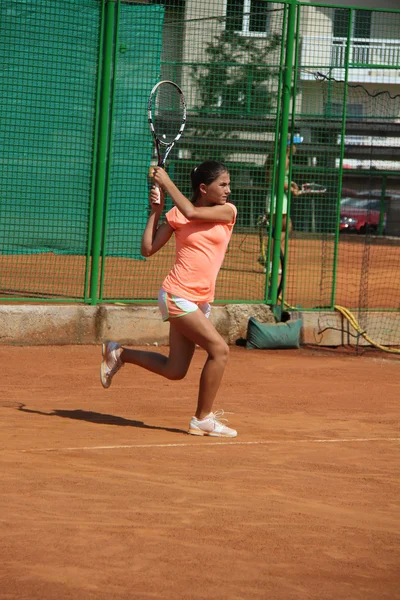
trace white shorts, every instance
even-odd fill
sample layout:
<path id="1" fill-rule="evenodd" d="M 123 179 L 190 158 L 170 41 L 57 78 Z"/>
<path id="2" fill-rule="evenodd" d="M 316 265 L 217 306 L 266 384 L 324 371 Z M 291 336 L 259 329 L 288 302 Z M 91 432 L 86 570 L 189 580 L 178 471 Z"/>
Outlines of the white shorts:
<path id="1" fill-rule="evenodd" d="M 158 297 L 158 305 L 164 322 L 172 318 L 181 317 L 200 309 L 208 319 L 212 308 L 208 302 L 200 303 L 193 302 L 166 292 L 163 288 L 161 288 Z"/>

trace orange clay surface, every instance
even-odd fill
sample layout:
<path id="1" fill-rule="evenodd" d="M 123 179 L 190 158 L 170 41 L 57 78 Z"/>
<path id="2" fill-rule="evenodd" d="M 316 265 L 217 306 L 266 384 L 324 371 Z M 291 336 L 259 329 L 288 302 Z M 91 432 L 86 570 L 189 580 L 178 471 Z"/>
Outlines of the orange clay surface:
<path id="1" fill-rule="evenodd" d="M 198 381 L 206 353 L 198 349 L 185 381 L 167 381 L 128 364 L 117 376 L 109 390 L 102 389 L 98 378 L 100 347 L 0 347 L 2 370 L 1 401 L 1 501 L 0 600 L 111 600 L 146 599 L 313 600 L 390 600 L 400 599 L 400 362 L 395 358 L 374 352 L 358 356 L 327 350 L 254 351 L 233 347 L 216 406 L 231 412 L 228 423 L 240 432 L 235 440 L 192 437 L 185 433 L 195 406 Z M 154 349 L 166 353 L 168 348 Z"/>

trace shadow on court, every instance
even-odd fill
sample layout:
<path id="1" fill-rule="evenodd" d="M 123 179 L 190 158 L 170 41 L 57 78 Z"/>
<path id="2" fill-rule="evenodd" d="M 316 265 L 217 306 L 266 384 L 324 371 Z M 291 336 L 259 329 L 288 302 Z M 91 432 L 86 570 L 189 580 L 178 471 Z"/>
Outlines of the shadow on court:
<path id="1" fill-rule="evenodd" d="M 100 413 L 91 411 L 87 411 L 78 409 L 74 410 L 61 410 L 57 409 L 50 412 L 46 412 L 38 410 L 29 409 L 24 405 L 17 407 L 18 410 L 23 412 L 45 416 L 65 418 L 99 424 L 104 425 L 111 425 L 133 427 L 155 430 L 161 430 L 173 433 L 181 433 L 187 435 L 187 431 L 181 429 L 164 427 L 160 426 L 149 425 L 141 421 L 127 419 L 114 415 Z"/>

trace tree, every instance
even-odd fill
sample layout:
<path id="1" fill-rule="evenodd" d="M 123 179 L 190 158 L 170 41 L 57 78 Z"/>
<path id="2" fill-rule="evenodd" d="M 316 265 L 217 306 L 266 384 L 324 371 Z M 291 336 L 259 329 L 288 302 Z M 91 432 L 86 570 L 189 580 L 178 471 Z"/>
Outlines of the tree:
<path id="1" fill-rule="evenodd" d="M 229 142 L 238 138 L 238 130 L 246 132 L 246 122 L 264 117 L 275 111 L 278 87 L 277 80 L 280 64 L 274 64 L 271 56 L 281 45 L 281 35 L 272 34 L 265 38 L 247 37 L 234 32 L 224 30 L 208 43 L 205 50 L 208 60 L 204 63 L 195 64 L 191 68 L 191 77 L 197 88 L 199 100 L 195 108 L 198 118 L 194 134 L 203 138 L 210 137 L 214 140 L 220 140 L 219 144 L 213 145 L 215 157 L 222 159 L 229 153 Z M 225 148 L 222 140 L 227 140 Z"/>
<path id="2" fill-rule="evenodd" d="M 277 34 L 272 34 L 265 38 L 247 37 L 234 32 L 224 31 L 217 35 L 206 47 L 206 54 L 209 59 L 206 63 L 193 65 L 191 69 L 191 75 L 198 88 L 200 101 L 198 108 L 199 114 L 208 115 L 230 116 L 237 115 L 242 117 L 251 116 L 264 116 L 270 113 L 274 106 L 277 94 L 277 86 L 272 86 L 271 82 L 278 74 L 278 65 L 269 63 L 269 55 L 279 47 L 281 42 L 281 36 Z"/>

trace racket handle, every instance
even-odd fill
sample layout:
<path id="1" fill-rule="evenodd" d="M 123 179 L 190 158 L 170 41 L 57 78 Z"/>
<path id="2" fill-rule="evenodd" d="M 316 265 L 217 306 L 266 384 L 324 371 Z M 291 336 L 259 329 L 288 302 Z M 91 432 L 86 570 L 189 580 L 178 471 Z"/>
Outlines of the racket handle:
<path id="1" fill-rule="evenodd" d="M 160 188 L 158 184 L 154 184 L 153 187 L 157 195 L 157 198 L 153 200 L 152 199 L 152 204 L 160 204 L 161 200 L 161 195 Z"/>

